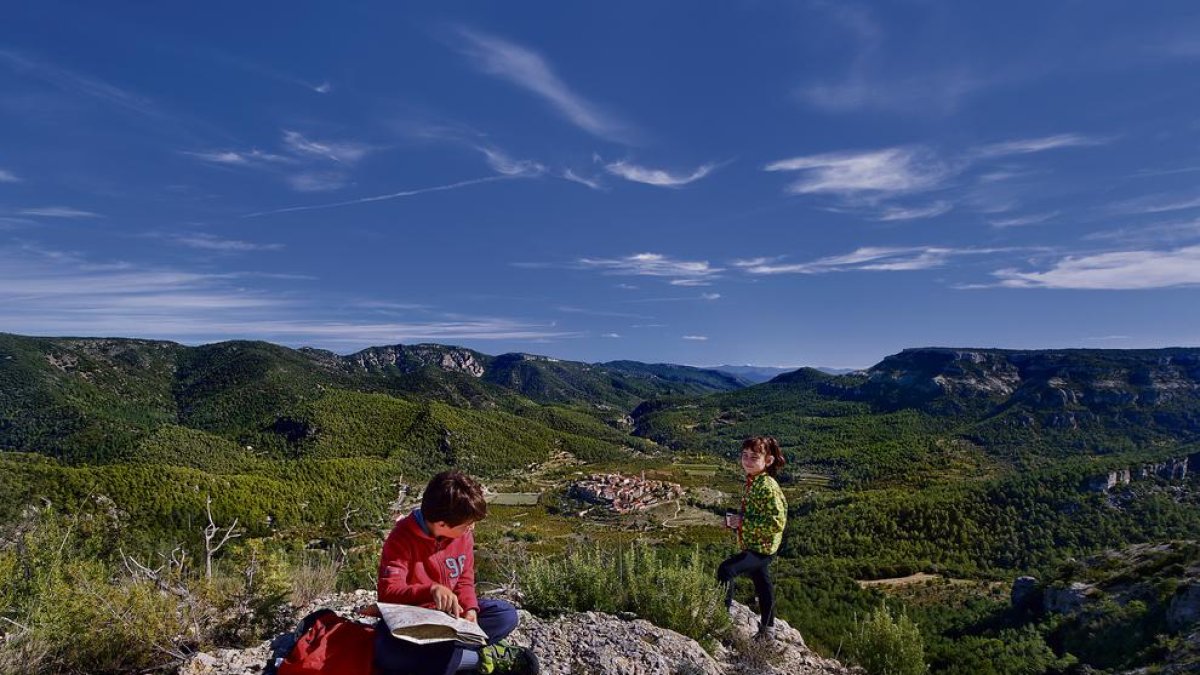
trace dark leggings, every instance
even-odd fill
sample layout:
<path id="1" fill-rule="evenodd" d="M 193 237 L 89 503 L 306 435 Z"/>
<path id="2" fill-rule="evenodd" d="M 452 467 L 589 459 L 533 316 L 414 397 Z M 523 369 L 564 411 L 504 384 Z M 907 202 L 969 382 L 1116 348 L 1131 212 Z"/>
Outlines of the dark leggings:
<path id="1" fill-rule="evenodd" d="M 457 671 L 465 648 L 454 642 L 444 642 L 425 645 L 418 645 L 392 637 L 381 621 L 376 633 L 374 661 L 377 673 L 385 675 L 448 675 Z M 488 637 L 488 644 L 492 644 L 504 638 L 515 629 L 518 619 L 515 606 L 502 600 L 479 599 L 478 624 Z"/>
<path id="2" fill-rule="evenodd" d="M 726 606 L 730 607 L 733 601 L 735 577 L 745 575 L 752 579 L 760 607 L 761 619 L 760 628 L 773 626 L 775 615 L 774 611 L 775 601 L 774 589 L 769 568 L 773 556 L 747 550 L 743 551 L 725 560 L 718 568 L 717 575 L 718 582 L 726 587 Z"/>

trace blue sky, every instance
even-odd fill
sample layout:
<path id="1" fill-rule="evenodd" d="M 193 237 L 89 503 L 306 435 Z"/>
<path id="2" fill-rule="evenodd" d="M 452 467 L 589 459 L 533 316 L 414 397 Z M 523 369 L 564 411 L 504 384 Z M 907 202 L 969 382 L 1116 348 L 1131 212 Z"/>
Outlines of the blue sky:
<path id="1" fill-rule="evenodd" d="M 622 358 L 695 364 L 866 366 L 909 346 L 1157 348 L 1200 343 L 1200 7 L 1191 2 L 1097 2 L 359 3 L 65 3 L 48 1 L 7 6 L 0 32 L 0 330 L 26 334 L 152 337 L 195 343 L 244 337 L 351 352 L 369 345 L 433 341 L 493 352 L 524 351 L 589 361 Z"/>

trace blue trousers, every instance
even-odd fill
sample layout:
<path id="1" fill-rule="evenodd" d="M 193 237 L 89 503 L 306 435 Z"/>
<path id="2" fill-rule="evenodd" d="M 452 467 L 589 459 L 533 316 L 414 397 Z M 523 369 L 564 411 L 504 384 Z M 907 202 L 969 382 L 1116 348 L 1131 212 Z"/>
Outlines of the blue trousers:
<path id="1" fill-rule="evenodd" d="M 471 649 L 454 642 L 445 642 L 426 645 L 418 645 L 392 637 L 382 622 L 376 632 L 374 662 L 378 675 L 451 675 L 457 671 L 463 657 L 464 649 Z M 480 598 L 479 603 L 478 624 L 488 637 L 488 644 L 493 644 L 507 636 L 516 628 L 518 621 L 516 608 L 506 601 Z"/>

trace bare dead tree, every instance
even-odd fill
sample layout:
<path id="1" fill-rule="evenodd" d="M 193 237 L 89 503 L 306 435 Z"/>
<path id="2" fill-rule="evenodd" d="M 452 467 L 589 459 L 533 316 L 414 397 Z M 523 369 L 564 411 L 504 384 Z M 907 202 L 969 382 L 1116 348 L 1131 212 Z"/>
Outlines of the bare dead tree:
<path id="1" fill-rule="evenodd" d="M 215 545 L 213 542 L 221 528 L 215 524 L 211 511 L 211 495 L 206 495 L 206 511 L 208 522 L 204 529 L 206 556 L 205 577 L 210 580 L 212 576 L 212 561 L 214 556 L 230 539 L 241 537 L 241 532 L 236 530 L 238 522 L 236 517 L 233 522 L 225 531 L 219 541 Z"/>
<path id="2" fill-rule="evenodd" d="M 198 639 L 202 634 L 200 622 L 201 611 L 196 598 L 187 587 L 184 580 L 184 569 L 187 555 L 182 546 L 176 546 L 168 556 L 159 554 L 166 561 L 157 568 L 151 569 L 132 556 L 125 554 L 123 550 L 119 550 L 123 564 L 133 580 L 144 579 L 153 582 L 158 589 L 178 597 L 187 608 L 186 616 L 190 619 L 192 632 Z M 164 575 L 164 569 L 168 574 Z"/>
<path id="3" fill-rule="evenodd" d="M 349 520 L 353 515 L 358 513 L 361 509 L 352 509 L 350 503 L 348 502 L 343 513 L 342 522 L 344 528 L 348 536 L 352 536 L 356 534 L 351 528 L 349 524 Z"/>
<path id="4" fill-rule="evenodd" d="M 397 486 L 397 495 L 389 507 L 389 512 L 393 520 L 397 520 L 406 511 L 411 499 L 414 497 L 412 488 L 409 484 L 405 482 L 404 476 L 400 475 L 395 482 Z"/>
<path id="5" fill-rule="evenodd" d="M 156 587 L 186 600 L 191 598 L 191 593 L 184 585 L 174 582 L 163 575 L 164 568 L 170 568 L 169 562 L 156 568 L 152 569 L 132 556 L 127 554 L 120 550 L 120 554 L 125 567 L 133 579 L 142 578 L 153 582 Z"/>

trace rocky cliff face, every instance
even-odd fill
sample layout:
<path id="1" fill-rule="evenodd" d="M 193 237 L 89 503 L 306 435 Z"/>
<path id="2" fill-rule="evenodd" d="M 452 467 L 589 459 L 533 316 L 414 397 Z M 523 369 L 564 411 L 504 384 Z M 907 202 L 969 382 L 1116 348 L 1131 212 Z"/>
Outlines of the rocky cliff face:
<path id="1" fill-rule="evenodd" d="M 1161 461 L 1114 470 L 1088 479 L 1085 483 L 1084 488 L 1093 492 L 1107 492 L 1119 486 L 1127 485 L 1134 481 L 1156 479 L 1167 481 L 1182 481 L 1195 474 L 1195 467 L 1200 465 L 1200 452 L 1186 456 L 1171 458 Z"/>
<path id="2" fill-rule="evenodd" d="M 990 399 L 998 401 L 1014 398 L 1044 407 L 1145 405 L 1150 406 L 1200 396 L 1200 349 L 1130 350 L 1036 350 L 1030 351 L 921 348 L 907 350 L 889 357 L 868 371 L 868 382 L 862 387 L 866 394 L 895 395 L 902 389 L 912 398 L 948 396 L 963 399 Z"/>
<path id="3" fill-rule="evenodd" d="M 910 349 L 889 357 L 867 371 L 865 378 L 845 377 L 829 383 L 840 390 L 840 397 L 867 402 L 880 409 L 917 408 L 934 414 L 967 415 L 981 420 L 996 416 L 1001 427 L 1074 431 L 1087 428 L 1117 427 L 1142 430 L 1148 434 L 1165 432 L 1182 441 L 1200 437 L 1200 349 L 1124 350 L 1008 350 L 923 348 Z"/>
<path id="4" fill-rule="evenodd" d="M 404 373 L 412 372 L 428 367 L 435 367 L 447 372 L 459 372 L 478 378 L 483 376 L 487 365 L 486 356 L 468 349 L 431 344 L 399 345 L 380 347 L 372 347 L 342 358 L 343 363 L 351 370 L 370 372 L 381 372 L 394 369 Z"/>
<path id="5" fill-rule="evenodd" d="M 772 644 L 756 643 L 751 639 L 759 618 L 744 606 L 735 604 L 733 615 L 733 630 L 727 642 L 718 645 L 709 653 L 693 640 L 645 621 L 592 612 L 566 614 L 551 620 L 543 620 L 521 610 L 521 624 L 509 639 L 512 643 L 532 648 L 538 657 L 545 675 L 860 675 L 862 671 L 819 656 L 807 648 L 800 633 L 777 619 L 777 636 Z M 256 647 L 242 650 L 222 650 L 193 656 L 179 671 L 181 675 L 229 675 L 261 672 L 269 653 L 269 641 Z M 328 607 L 346 616 L 353 616 L 354 608 L 374 603 L 374 592 L 358 591 L 321 600 L 299 611 L 296 619 L 320 607 Z"/>

